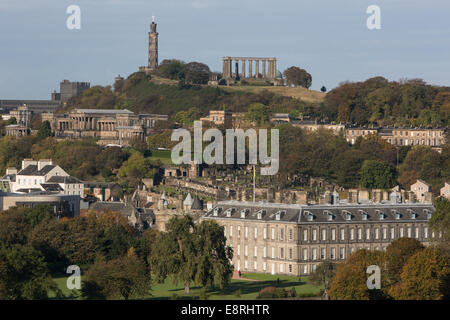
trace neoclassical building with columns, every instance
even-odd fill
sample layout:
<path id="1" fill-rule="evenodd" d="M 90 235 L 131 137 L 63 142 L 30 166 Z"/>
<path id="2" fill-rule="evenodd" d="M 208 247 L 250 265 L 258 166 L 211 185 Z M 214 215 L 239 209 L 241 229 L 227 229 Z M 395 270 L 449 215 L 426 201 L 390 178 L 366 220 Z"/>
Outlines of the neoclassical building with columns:
<path id="1" fill-rule="evenodd" d="M 230 57 L 226 56 L 228 57 L 223 57 L 223 78 L 228 79 L 248 79 L 261 78 L 273 81 L 275 80 L 277 75 L 276 62 L 276 58 L 272 57 L 263 58 L 251 57 Z M 248 65 L 248 71 L 246 70 Z M 235 69 L 233 73 L 233 68 Z"/>
<path id="2" fill-rule="evenodd" d="M 67 113 L 63 114 L 47 113 L 42 113 L 42 121 L 49 121 L 52 130 L 57 138 L 87 138 L 92 137 L 99 138 L 99 144 L 103 145 L 112 144 L 118 144 L 126 147 L 132 139 L 144 140 L 154 126 L 156 121 L 167 121 L 168 115 L 150 114 L 136 114 L 126 109 L 121 110 L 111 109 L 75 109 Z"/>
<path id="3" fill-rule="evenodd" d="M 292 275 L 297 276 L 310 274 L 321 261 L 328 260 L 339 262 L 345 259 L 353 252 L 360 249 L 383 250 L 394 240 L 403 237 L 415 238 L 426 245 L 436 235 L 428 229 L 428 221 L 435 210 L 432 204 L 414 203 L 399 203 L 395 195 L 392 201 L 383 201 L 383 203 L 343 203 L 319 205 L 306 205 L 252 202 L 224 201 L 219 203 L 205 214 L 203 220 L 213 219 L 223 226 L 228 245 L 232 246 L 234 252 L 232 262 L 235 269 L 244 272 L 251 272 Z"/>

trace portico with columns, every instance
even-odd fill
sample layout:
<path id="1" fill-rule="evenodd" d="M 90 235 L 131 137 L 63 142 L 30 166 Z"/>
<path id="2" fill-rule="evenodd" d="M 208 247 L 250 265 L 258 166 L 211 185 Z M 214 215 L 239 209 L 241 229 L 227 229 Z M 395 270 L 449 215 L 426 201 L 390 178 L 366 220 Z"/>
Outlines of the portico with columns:
<path id="1" fill-rule="evenodd" d="M 277 71 L 276 68 L 276 58 L 272 57 L 265 58 L 249 57 L 223 57 L 223 78 L 228 79 L 234 79 L 238 78 L 243 79 L 260 79 L 275 80 Z M 253 64 L 255 67 L 255 73 L 253 73 Z M 260 64 L 261 66 L 261 74 L 260 71 Z M 247 70 L 247 64 L 248 66 L 248 73 Z"/>

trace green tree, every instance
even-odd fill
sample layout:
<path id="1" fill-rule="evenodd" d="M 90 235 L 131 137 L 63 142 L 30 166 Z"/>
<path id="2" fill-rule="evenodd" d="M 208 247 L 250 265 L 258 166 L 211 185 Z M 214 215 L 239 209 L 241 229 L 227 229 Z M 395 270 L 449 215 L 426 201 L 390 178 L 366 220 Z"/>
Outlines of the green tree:
<path id="1" fill-rule="evenodd" d="M 78 217 L 70 219 L 52 220 L 46 223 L 41 223 L 34 228 L 31 233 L 29 243 L 43 254 L 47 263 L 52 271 L 61 271 L 70 264 L 74 264 L 82 266 L 92 264 L 101 254 L 100 243 L 103 233 L 102 228 L 95 217 Z"/>
<path id="2" fill-rule="evenodd" d="M 222 288 L 231 280 L 232 270 L 230 263 L 232 256 L 232 249 L 226 245 L 226 240 L 223 233 L 223 228 L 212 222 L 203 222 L 195 226 L 192 217 L 188 216 L 170 218 L 166 228 L 167 232 L 162 232 L 157 241 L 152 248 L 151 264 L 153 273 L 159 281 L 164 281 L 170 274 L 176 283 L 180 281 L 184 283 L 185 293 L 189 293 L 191 280 L 196 284 L 207 285 L 217 284 Z"/>
<path id="3" fill-rule="evenodd" d="M 118 172 L 119 183 L 127 190 L 130 191 L 134 189 L 140 182 L 144 178 L 152 178 L 156 174 L 156 170 L 150 160 L 151 159 L 145 158 L 140 152 L 134 152 L 128 159 L 128 160 L 123 163 Z"/>
<path id="4" fill-rule="evenodd" d="M 298 67 L 293 66 L 283 71 L 283 75 L 286 79 L 287 84 L 290 85 L 292 84 L 297 86 L 301 86 L 306 88 L 310 87 L 312 82 L 312 78 L 310 74 L 305 70 Z"/>
<path id="5" fill-rule="evenodd" d="M 187 83 L 196 84 L 207 84 L 209 79 L 210 73 L 211 73 L 209 68 L 206 64 L 197 62 L 191 62 L 185 65 L 185 79 Z"/>
<path id="6" fill-rule="evenodd" d="M 51 137 L 52 135 L 51 127 L 49 121 L 45 120 L 47 121 L 43 121 L 39 127 L 39 129 L 37 135 L 40 140 L 42 140 L 48 137 Z"/>
<path id="7" fill-rule="evenodd" d="M 222 289 L 228 284 L 230 283 L 233 272 L 233 267 L 229 261 L 232 259 L 233 252 L 231 247 L 226 245 L 226 238 L 224 234 L 224 229 L 214 221 L 204 221 L 199 224 L 195 230 L 195 245 L 200 251 L 196 258 L 197 258 L 196 264 L 197 266 L 194 281 L 204 286 L 210 286 L 217 285 Z"/>
<path id="8" fill-rule="evenodd" d="M 17 119 L 14 117 L 12 117 L 8 119 L 7 124 L 10 125 L 17 124 Z"/>
<path id="9" fill-rule="evenodd" d="M 434 202 L 435 209 L 429 222 L 430 228 L 437 234 L 442 234 L 442 237 L 437 237 L 435 241 L 437 245 L 441 250 L 444 253 L 450 258 L 450 201 L 445 198 L 437 198 Z"/>
<path id="10" fill-rule="evenodd" d="M 361 179 L 361 186 L 366 188 L 379 189 L 385 189 L 392 188 L 396 183 L 397 173 L 395 167 L 391 165 L 381 161 L 375 160 L 368 160 L 364 161 L 360 171 Z"/>
<path id="11" fill-rule="evenodd" d="M 0 299 L 20 300 L 25 299 L 29 300 L 38 299 L 48 299 L 47 293 L 51 290 L 56 291 L 56 286 L 49 276 L 47 266 L 41 253 L 28 246 L 19 245 L 15 244 L 8 247 L 0 246 Z"/>
<path id="12" fill-rule="evenodd" d="M 158 68 L 158 74 L 162 77 L 174 80 L 180 80 L 185 78 L 186 66 L 186 65 L 183 61 L 177 60 L 167 60 L 167 59 L 162 61 Z"/>
<path id="13" fill-rule="evenodd" d="M 258 125 L 262 125 L 268 123 L 270 118 L 271 113 L 271 109 L 267 106 L 260 103 L 253 103 L 248 107 L 248 111 L 245 114 L 245 119 L 249 120 L 256 123 Z"/>
<path id="14" fill-rule="evenodd" d="M 6 211 L 0 213 L 0 244 L 3 243 L 8 245 L 17 244 L 27 244 L 29 234 L 31 230 L 30 222 L 27 218 L 25 210 L 14 207 Z"/>
<path id="15" fill-rule="evenodd" d="M 119 257 L 125 255 L 129 248 L 133 246 L 134 240 L 132 235 L 130 231 L 120 224 L 114 224 L 105 229 L 104 235 L 101 239 L 101 249 L 105 258 L 109 260 L 118 258 Z"/>
<path id="16" fill-rule="evenodd" d="M 321 92 L 325 93 L 327 90 L 325 86 L 322 86 L 320 90 L 321 90 Z"/>
<path id="17" fill-rule="evenodd" d="M 438 152 L 429 147 L 423 146 L 416 146 L 408 152 L 402 164 L 400 165 L 399 170 L 400 175 L 398 180 L 403 187 L 407 188 L 418 179 L 422 179 L 432 184 L 433 190 L 439 190 L 438 185 L 440 185 L 442 180 L 443 172 L 446 168 L 443 165 L 443 156 Z"/>
<path id="18" fill-rule="evenodd" d="M 133 250 L 129 250 L 128 254 L 122 257 L 108 261 L 100 261 L 94 264 L 86 273 L 84 277 L 81 291 L 84 298 L 89 299 L 117 299 L 121 298 L 127 300 L 130 298 L 143 298 L 147 296 L 151 288 L 151 283 L 148 269 L 143 261 L 137 257 Z"/>
<path id="19" fill-rule="evenodd" d="M 313 284 L 323 286 L 324 288 L 324 296 L 328 298 L 328 290 L 333 279 L 336 274 L 337 265 L 331 261 L 327 260 L 319 264 L 316 268 L 311 274 L 310 276 L 310 280 Z"/>

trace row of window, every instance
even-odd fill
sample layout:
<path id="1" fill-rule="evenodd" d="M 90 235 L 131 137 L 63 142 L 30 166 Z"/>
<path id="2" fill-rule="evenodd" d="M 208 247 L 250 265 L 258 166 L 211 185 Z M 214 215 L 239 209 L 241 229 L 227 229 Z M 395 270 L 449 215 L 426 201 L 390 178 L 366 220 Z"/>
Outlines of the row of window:
<path id="1" fill-rule="evenodd" d="M 396 233 L 396 228 L 392 227 L 390 228 L 386 227 L 380 228 L 377 227 L 372 229 L 366 228 L 349 228 L 347 233 L 345 228 L 339 229 L 339 239 L 344 242 L 347 238 L 350 240 L 370 240 L 378 240 L 382 239 L 385 240 L 389 239 L 392 240 L 396 238 L 396 234 L 398 238 L 405 237 L 410 237 L 419 238 L 420 234 L 420 227 L 399 227 Z M 320 235 L 320 240 L 325 241 L 329 240 L 333 241 L 337 241 L 337 229 L 332 227 L 328 236 L 328 229 L 322 229 Z M 311 237 L 309 237 L 309 229 L 303 229 L 303 233 L 302 240 L 305 242 L 318 240 L 318 229 L 311 229 Z M 426 239 L 429 237 L 428 227 L 424 226 L 422 232 L 422 237 Z M 432 237 L 434 237 L 434 232 L 432 232 Z"/>
<path id="2" fill-rule="evenodd" d="M 442 135 L 442 131 L 432 131 L 432 135 L 430 130 L 426 132 L 416 132 L 416 134 L 415 136 L 419 136 L 426 137 L 424 136 L 433 137 L 441 137 Z M 394 136 L 403 136 L 403 132 L 405 133 L 404 136 L 408 136 L 409 135 L 409 131 L 398 131 L 394 130 L 393 133 Z M 414 132 L 413 130 L 410 135 L 410 136 L 414 136 Z"/>
<path id="3" fill-rule="evenodd" d="M 269 266 L 270 266 L 270 270 L 268 270 L 268 266 L 267 263 L 263 261 L 262 266 L 263 271 L 270 271 L 273 275 L 277 272 L 281 273 L 285 273 L 285 265 L 283 263 L 279 264 L 278 263 L 278 268 L 276 268 L 276 264 L 272 262 Z M 293 268 L 292 264 L 288 264 L 287 266 L 287 270 L 286 270 L 289 274 L 293 272 Z M 250 270 L 249 268 L 249 264 L 247 260 L 245 260 L 244 263 L 244 270 Z M 253 267 L 254 271 L 258 271 L 258 263 L 254 260 Z M 238 259 L 237 264 L 237 270 L 241 269 L 240 261 Z"/>
<path id="4" fill-rule="evenodd" d="M 437 139 L 429 140 L 423 140 L 425 139 L 420 140 L 416 139 L 417 140 L 412 139 L 408 140 L 409 139 L 393 139 L 392 142 L 391 141 L 391 139 L 388 139 L 388 143 L 393 143 L 395 145 L 399 144 L 400 145 L 406 145 L 404 146 L 411 145 L 420 145 L 435 146 L 439 146 L 444 143 L 443 140 Z"/>
<path id="5" fill-rule="evenodd" d="M 303 261 L 313 260 L 313 261 L 317 260 L 340 259 L 342 260 L 346 258 L 346 254 L 344 246 L 339 248 L 339 254 L 337 257 L 337 248 L 334 247 L 330 248 L 320 248 L 320 258 L 318 255 L 319 250 L 316 248 L 307 249 L 309 248 L 303 248 L 301 253 L 301 257 Z M 364 249 L 364 247 L 349 247 L 349 254 L 360 249 Z M 385 250 L 385 247 L 375 247 L 374 250 Z M 370 247 L 366 247 L 367 250 L 370 250 Z"/>
<path id="6" fill-rule="evenodd" d="M 278 229 L 278 240 L 283 241 L 285 240 L 285 232 L 283 228 Z M 228 227 L 224 226 L 224 232 L 225 236 L 233 237 L 233 226 L 229 226 L 229 232 L 227 235 L 227 228 Z M 244 235 L 245 239 L 247 239 L 251 236 L 249 227 L 245 226 L 244 229 Z M 293 230 L 291 227 L 288 231 L 287 240 L 292 242 L 293 238 Z M 262 235 L 263 239 L 267 239 L 268 237 L 268 232 L 267 227 L 264 227 L 262 231 Z M 270 231 L 271 239 L 274 240 L 276 239 L 276 232 L 275 228 L 270 228 Z M 254 227 L 253 230 L 253 234 L 252 234 L 254 239 L 258 239 L 259 234 L 258 233 L 258 227 Z M 237 237 L 241 237 L 241 226 L 237 226 Z"/>
<path id="7" fill-rule="evenodd" d="M 280 258 L 278 259 L 283 259 L 288 258 L 286 259 L 292 260 L 293 258 L 293 248 L 288 248 L 287 253 L 287 257 L 285 257 L 285 248 L 279 248 L 279 250 L 275 250 L 277 249 L 275 247 L 271 247 L 271 253 L 270 257 L 273 259 Z M 244 245 L 244 256 L 248 257 L 249 255 L 249 249 L 248 245 Z M 258 247 L 256 246 L 254 247 L 253 248 L 253 257 L 257 258 L 258 256 Z M 238 244 L 236 250 L 237 257 L 241 255 L 241 246 L 242 245 Z M 267 247 L 263 247 L 263 253 L 262 257 L 266 258 L 268 257 L 267 252 Z M 278 251 L 278 254 L 275 252 Z"/>

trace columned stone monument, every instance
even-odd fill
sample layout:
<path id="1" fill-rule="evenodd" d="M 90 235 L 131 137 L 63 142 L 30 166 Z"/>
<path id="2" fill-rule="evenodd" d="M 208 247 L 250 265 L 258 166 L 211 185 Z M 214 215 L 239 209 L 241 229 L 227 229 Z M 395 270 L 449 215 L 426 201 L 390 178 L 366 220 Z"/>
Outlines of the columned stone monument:
<path id="1" fill-rule="evenodd" d="M 260 78 L 270 80 L 276 80 L 276 58 L 273 57 L 269 58 L 243 57 L 223 57 L 223 78 L 228 80 L 233 79 L 239 80 L 240 79 L 258 79 Z M 255 63 L 255 73 L 253 73 L 253 63 Z M 233 62 L 235 62 L 235 70 L 233 73 Z M 262 73 L 260 73 L 260 62 L 262 65 Z M 239 63 L 241 63 L 241 73 L 239 70 Z M 246 67 L 248 64 L 248 74 Z"/>

